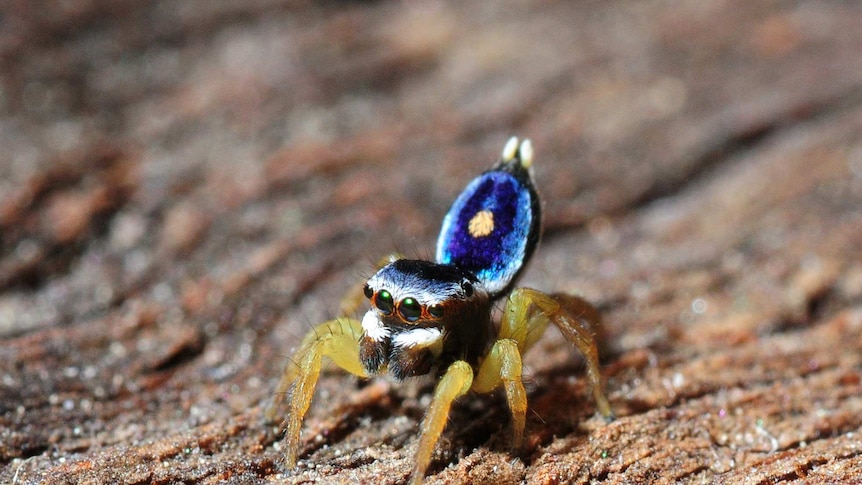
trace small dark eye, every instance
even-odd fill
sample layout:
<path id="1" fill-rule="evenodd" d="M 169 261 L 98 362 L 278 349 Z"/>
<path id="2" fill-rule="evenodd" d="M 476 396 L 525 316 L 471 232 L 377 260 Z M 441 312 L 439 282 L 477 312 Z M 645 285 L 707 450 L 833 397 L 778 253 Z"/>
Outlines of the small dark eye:
<path id="1" fill-rule="evenodd" d="M 432 317 L 437 318 L 442 318 L 444 315 L 444 310 L 442 306 L 443 305 L 433 305 L 428 308 L 428 312 Z"/>
<path id="2" fill-rule="evenodd" d="M 382 312 L 387 315 L 391 314 L 394 308 L 394 304 L 393 299 L 391 293 L 386 290 L 382 290 L 377 293 L 377 295 L 375 299 L 375 303 L 378 309 Z"/>
<path id="3" fill-rule="evenodd" d="M 473 286 L 470 282 L 465 280 L 466 281 L 462 281 L 461 286 L 464 292 L 466 297 L 469 298 L 473 296 L 474 290 Z"/>
<path id="4" fill-rule="evenodd" d="M 370 299 L 373 295 L 373 290 L 367 283 L 364 287 L 363 291 L 366 298 Z"/>
<path id="5" fill-rule="evenodd" d="M 403 319 L 409 322 L 413 322 L 419 319 L 421 315 L 421 307 L 417 301 L 412 297 L 405 298 L 399 303 L 398 308 L 399 312 Z"/>

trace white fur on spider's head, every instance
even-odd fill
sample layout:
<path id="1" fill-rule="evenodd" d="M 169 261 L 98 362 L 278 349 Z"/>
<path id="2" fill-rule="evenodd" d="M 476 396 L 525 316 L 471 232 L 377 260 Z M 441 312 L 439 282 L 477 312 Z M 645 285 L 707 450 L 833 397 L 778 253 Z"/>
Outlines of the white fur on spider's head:
<path id="1" fill-rule="evenodd" d="M 411 329 L 402 331 L 396 334 L 392 340 L 393 345 L 400 348 L 422 348 L 433 347 L 441 343 L 444 337 L 444 330 L 433 327 L 418 327 Z M 376 342 L 382 342 L 392 335 L 392 330 L 382 322 L 376 310 L 368 310 L 362 320 L 361 324 L 365 336 Z"/>
<path id="2" fill-rule="evenodd" d="M 479 280 L 472 275 L 459 270 L 450 265 L 440 265 L 428 261 L 399 259 L 382 268 L 367 281 L 367 286 L 375 293 L 381 290 L 386 290 L 392 295 L 393 301 L 397 302 L 407 298 L 414 298 L 420 305 L 428 307 L 443 304 L 454 298 L 462 300 L 481 298 L 487 298 L 487 292 Z"/>
<path id="3" fill-rule="evenodd" d="M 376 310 L 368 310 L 362 320 L 361 325 L 366 336 L 376 342 L 380 342 L 390 337 L 391 330 L 382 323 Z"/>
<path id="4" fill-rule="evenodd" d="M 440 284 L 430 285 L 426 282 L 414 278 L 406 277 L 397 277 L 393 278 L 391 273 L 386 275 L 375 276 L 368 280 L 368 287 L 376 293 L 381 290 L 387 290 L 396 302 L 408 297 L 413 298 L 421 305 L 426 306 L 431 306 L 441 304 L 445 302 L 455 294 L 463 290 L 456 284 Z"/>
<path id="5" fill-rule="evenodd" d="M 431 347 L 439 343 L 443 338 L 443 330 L 434 327 L 422 328 L 421 327 L 401 332 L 395 335 L 392 342 L 396 347 L 405 348 L 424 348 Z"/>

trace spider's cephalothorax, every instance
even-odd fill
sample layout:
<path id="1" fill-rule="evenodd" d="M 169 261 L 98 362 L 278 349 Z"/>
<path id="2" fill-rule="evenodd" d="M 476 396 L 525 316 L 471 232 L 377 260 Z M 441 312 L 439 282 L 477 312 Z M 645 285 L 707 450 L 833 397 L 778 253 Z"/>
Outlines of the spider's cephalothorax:
<path id="1" fill-rule="evenodd" d="M 428 261 L 400 259 L 389 264 L 376 273 L 365 286 L 365 293 L 372 301 L 374 308 L 368 311 L 362 319 L 363 336 L 360 342 L 359 354 L 364 370 L 370 374 L 376 374 L 387 368 L 389 373 L 397 379 L 426 374 L 436 365 L 443 365 L 470 355 L 473 361 L 483 353 L 492 332 L 489 296 L 482 284 L 474 275 L 451 265 L 440 265 Z"/>
<path id="2" fill-rule="evenodd" d="M 541 222 L 540 206 L 530 173 L 533 155 L 531 142 L 511 138 L 504 148 L 501 161 L 469 183 L 445 216 L 438 241 L 435 262 L 394 258 L 369 279 L 362 290 L 372 306 L 361 320 L 343 317 L 319 325 L 307 334 L 281 379 L 266 418 L 273 420 L 287 392 L 291 391 L 284 423 L 286 464 L 295 465 L 300 443 L 300 427 L 312 397 L 324 356 L 352 374 L 364 377 L 387 372 L 398 380 L 435 371 L 439 378 L 429 410 L 423 419 L 411 482 L 421 482 L 444 426 L 453 400 L 469 391 L 489 392 L 502 385 L 512 414 L 514 448 L 520 447 L 524 431 L 527 402 L 522 379 L 521 357 L 539 338 L 551 322 L 585 355 L 589 379 L 599 412 L 608 418 L 613 414 L 602 389 L 594 330 L 600 316 L 586 300 L 570 295 L 544 293 L 528 288 L 513 289 L 514 283 L 538 244 Z M 492 323 L 492 302 L 506 295 L 507 301 L 498 325 Z"/>

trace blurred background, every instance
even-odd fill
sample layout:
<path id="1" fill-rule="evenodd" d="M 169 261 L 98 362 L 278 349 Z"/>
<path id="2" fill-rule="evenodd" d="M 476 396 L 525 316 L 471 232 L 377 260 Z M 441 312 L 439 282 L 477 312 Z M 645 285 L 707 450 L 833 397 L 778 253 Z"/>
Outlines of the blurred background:
<path id="1" fill-rule="evenodd" d="M 464 184 L 495 161 L 508 136 L 530 137 L 536 149 L 536 178 L 544 202 L 545 238 L 523 283 L 542 289 L 582 293 L 605 311 L 609 392 L 623 424 L 578 426 L 594 412 L 576 360 L 556 332 L 527 360 L 536 398 L 527 460 L 513 462 L 506 448 L 506 404 L 487 397 L 452 417 L 481 423 L 447 436 L 432 473 L 452 481 L 543 482 L 544 478 L 639 481 L 653 475 L 698 480 L 752 476 L 756 464 L 766 476 L 785 476 L 794 466 L 840 456 L 800 455 L 799 443 L 860 432 L 860 331 L 862 214 L 862 4 L 844 1 L 749 1 L 395 2 L 12 0 L 0 5 L 0 468 L 0 481 L 36 482 L 323 480 L 312 470 L 296 476 L 279 476 L 277 438 L 258 418 L 293 347 L 310 325 L 336 316 L 342 295 L 357 285 L 384 253 L 430 257 L 442 216 Z M 330 480 L 402 480 L 408 471 L 416 424 L 427 404 L 427 382 L 408 392 L 335 375 L 324 377 L 306 434 L 332 437 L 308 445 L 309 460 Z M 678 468 L 654 456 L 639 469 L 625 449 L 657 449 L 652 427 L 683 425 L 649 411 L 669 407 L 691 417 L 735 408 L 727 399 L 756 403 L 732 420 L 698 422 L 712 439 L 702 443 L 695 428 L 677 429 Z M 801 379 L 804 385 L 786 391 L 789 407 L 765 403 L 772 386 Z M 860 465 L 858 449 L 837 467 L 838 472 Z M 793 461 L 760 463 L 782 449 Z M 620 444 L 620 428 L 645 441 Z M 817 426 L 818 409 L 839 417 Z M 570 410 L 557 410 L 560 399 L 577 402 Z M 825 440 L 823 450 L 841 450 L 843 444 Z"/>

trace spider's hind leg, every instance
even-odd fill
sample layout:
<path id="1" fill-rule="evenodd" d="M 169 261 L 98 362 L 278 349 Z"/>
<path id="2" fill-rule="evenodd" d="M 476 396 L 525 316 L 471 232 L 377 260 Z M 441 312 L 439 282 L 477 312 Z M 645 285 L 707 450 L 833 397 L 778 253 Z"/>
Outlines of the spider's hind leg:
<path id="1" fill-rule="evenodd" d="M 574 295 L 560 294 L 551 295 L 529 288 L 517 288 L 510 295 L 502 318 L 499 338 L 511 338 L 518 342 L 518 350 L 522 354 L 538 341 L 549 323 L 553 323 L 568 341 L 572 343 L 584 356 L 586 363 L 588 376 L 598 411 L 608 420 L 614 419 L 614 415 L 603 389 L 596 335 L 600 321 L 600 314 L 590 303 Z"/>
<path id="2" fill-rule="evenodd" d="M 361 322 L 346 317 L 328 321 L 315 327 L 306 335 L 291 361 L 286 366 L 275 392 L 273 399 L 265 414 L 265 419 L 269 422 L 274 422 L 284 400 L 289 395 L 285 417 L 283 421 L 285 452 L 285 464 L 289 469 L 295 466 L 300 443 L 300 431 L 303 418 L 309 407 L 319 376 L 323 358 L 328 357 L 339 367 L 352 374 L 362 377 L 367 376 L 359 357 L 359 340 L 362 334 Z"/>

